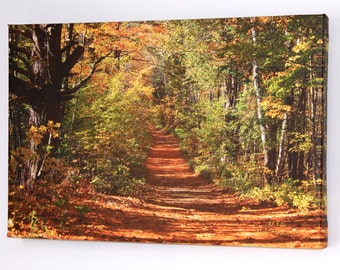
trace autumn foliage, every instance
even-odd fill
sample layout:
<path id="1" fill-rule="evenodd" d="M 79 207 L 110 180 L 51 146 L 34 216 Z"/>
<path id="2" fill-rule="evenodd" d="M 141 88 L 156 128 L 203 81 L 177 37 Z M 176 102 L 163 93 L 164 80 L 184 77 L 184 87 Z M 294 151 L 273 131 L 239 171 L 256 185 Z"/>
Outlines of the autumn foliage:
<path id="1" fill-rule="evenodd" d="M 9 231 L 10 235 L 55 238 L 69 225 L 78 223 L 94 213 L 88 197 L 104 198 L 108 196 L 143 198 L 149 189 L 146 163 L 153 143 L 151 132 L 155 127 L 176 135 L 181 152 L 192 170 L 202 179 L 244 200 L 250 199 L 304 211 L 323 211 L 325 207 L 325 150 L 326 76 L 328 35 L 325 16 L 279 16 L 275 17 L 195 20 L 35 25 L 9 25 L 9 34 Z"/>

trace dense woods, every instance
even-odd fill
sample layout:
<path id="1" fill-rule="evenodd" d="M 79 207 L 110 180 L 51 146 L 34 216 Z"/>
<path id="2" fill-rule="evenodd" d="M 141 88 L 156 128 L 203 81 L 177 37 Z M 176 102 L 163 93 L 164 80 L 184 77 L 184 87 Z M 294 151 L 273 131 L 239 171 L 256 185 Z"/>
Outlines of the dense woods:
<path id="1" fill-rule="evenodd" d="M 167 78 L 162 81 L 160 77 L 155 91 L 162 114 L 162 124 L 171 127 L 181 140 L 182 149 L 195 169 L 212 179 L 217 179 L 223 185 L 242 192 L 257 187 L 281 185 L 287 182 L 293 182 L 297 185 L 314 185 L 324 180 L 325 122 L 323 118 L 326 112 L 325 87 L 325 46 L 327 33 L 323 31 L 323 17 L 276 17 L 272 18 L 253 18 L 225 20 L 169 22 L 171 40 L 165 45 L 169 47 L 162 74 Z"/>
<path id="2" fill-rule="evenodd" d="M 9 25 L 9 212 L 10 228 L 17 231 L 22 224 L 45 226 L 47 222 L 40 218 L 47 211 L 52 211 L 62 225 L 66 214 L 59 209 L 66 209 L 73 196 L 79 196 L 85 192 L 134 197 L 143 196 L 146 179 L 146 161 L 152 142 L 150 128 L 155 126 L 174 134 L 178 138 L 182 154 L 197 174 L 231 193 L 305 210 L 325 207 L 326 95 L 327 51 L 327 18 L 321 16 L 298 16 L 164 21 L 74 24 Z M 82 216 L 89 210 L 82 205 L 76 205 L 75 210 Z M 53 210 L 38 207 L 45 202 Z"/>

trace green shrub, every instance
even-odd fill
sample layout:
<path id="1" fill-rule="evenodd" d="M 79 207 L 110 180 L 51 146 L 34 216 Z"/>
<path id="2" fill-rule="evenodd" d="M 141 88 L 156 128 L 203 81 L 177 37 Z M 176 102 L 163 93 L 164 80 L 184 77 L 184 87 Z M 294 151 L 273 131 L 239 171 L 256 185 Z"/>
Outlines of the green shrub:
<path id="1" fill-rule="evenodd" d="M 74 149 L 77 149 L 73 159 L 81 169 L 82 178 L 88 179 L 95 189 L 100 192 L 108 194 L 129 195 L 134 194 L 134 189 L 138 190 L 144 182 L 145 173 L 146 169 L 145 164 L 149 150 L 152 144 L 152 139 L 148 131 L 149 115 L 149 101 L 141 91 L 132 87 L 124 85 L 124 74 L 117 74 L 113 79 L 109 88 L 94 102 L 90 106 L 86 104 L 79 105 L 79 110 L 85 110 L 86 114 L 79 118 L 74 124 L 74 135 L 69 139 L 73 140 L 69 145 L 75 145 Z"/>
<path id="2" fill-rule="evenodd" d="M 211 179 L 212 181 L 212 172 L 210 168 L 206 166 L 203 165 L 201 166 L 196 167 L 195 172 L 199 174 L 202 178 L 210 181 Z"/>
<path id="3" fill-rule="evenodd" d="M 254 161 L 250 161 L 248 162 L 236 162 L 229 164 L 224 165 L 221 169 L 221 177 L 220 184 L 224 187 L 235 192 L 242 194 L 246 193 L 255 187 L 259 187 L 263 186 L 263 167 L 259 165 Z"/>
<path id="4" fill-rule="evenodd" d="M 249 197 L 256 199 L 270 201 L 276 202 L 275 203 L 280 206 L 285 205 L 291 207 L 299 209 L 300 211 L 304 211 L 313 208 L 322 207 L 325 205 L 324 198 L 319 198 L 319 193 L 316 186 L 315 182 L 311 181 L 303 181 L 287 179 L 281 183 L 277 183 L 272 186 L 267 185 L 263 188 L 259 188 L 255 187 L 248 191 L 244 196 Z"/>

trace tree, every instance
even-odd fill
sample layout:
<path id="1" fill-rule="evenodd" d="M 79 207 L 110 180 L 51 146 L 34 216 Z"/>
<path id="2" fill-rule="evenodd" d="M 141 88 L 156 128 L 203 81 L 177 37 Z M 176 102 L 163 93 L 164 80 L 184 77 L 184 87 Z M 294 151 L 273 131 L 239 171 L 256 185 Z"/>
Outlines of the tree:
<path id="1" fill-rule="evenodd" d="M 71 24 L 64 26 L 60 24 L 41 24 L 37 25 L 9 26 L 10 69 L 9 70 L 9 90 L 12 97 L 29 106 L 29 124 L 38 127 L 46 124 L 48 120 L 60 123 L 63 117 L 62 103 L 73 98 L 75 93 L 88 81 L 103 58 L 96 59 L 92 64 L 92 68 L 87 77 L 70 87 L 68 80 L 72 69 L 84 53 L 84 48 L 80 43 L 79 36 L 74 35 L 74 26 Z M 65 26 L 66 33 L 62 33 Z M 58 146 L 55 140 L 54 147 Z"/>
<path id="2" fill-rule="evenodd" d="M 95 23 L 89 24 L 10 26 L 10 94 L 11 98 L 10 121 L 11 138 L 15 138 L 11 150 L 19 147 L 28 128 L 24 121 L 38 127 L 52 121 L 54 125 L 62 120 L 64 134 L 70 141 L 64 140 L 65 146 L 62 151 L 68 154 L 67 143 L 74 142 L 72 138 L 86 121 L 86 116 L 90 119 L 102 119 L 101 115 L 90 117 L 88 108 L 92 103 L 99 107 L 102 102 L 109 111 L 109 102 L 104 98 L 114 81 L 118 90 L 123 93 L 130 89 L 151 98 L 154 104 L 153 115 L 160 119 L 156 122 L 174 131 L 179 136 L 182 150 L 191 164 L 198 171 L 208 172 L 221 181 L 237 184 L 243 190 L 256 186 L 283 184 L 284 179 L 319 179 L 324 174 L 322 170 L 325 125 L 322 120 L 325 112 L 324 97 L 325 46 L 327 39 L 321 16 L 278 16 L 274 17 L 148 22 Z M 85 93 L 78 91 L 86 84 Z M 130 95 L 123 95 L 122 98 L 132 99 Z M 109 117 L 102 111 L 103 120 Z"/>

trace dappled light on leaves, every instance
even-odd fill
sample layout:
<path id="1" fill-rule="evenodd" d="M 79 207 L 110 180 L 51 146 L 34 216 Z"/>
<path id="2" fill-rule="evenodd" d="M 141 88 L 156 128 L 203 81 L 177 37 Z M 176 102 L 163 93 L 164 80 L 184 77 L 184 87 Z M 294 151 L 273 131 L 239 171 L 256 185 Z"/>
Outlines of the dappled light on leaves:
<path id="1" fill-rule="evenodd" d="M 255 246 L 321 248 L 326 245 L 326 200 L 325 149 L 326 76 L 328 32 L 326 16 L 283 16 L 252 18 L 66 24 L 9 25 L 9 197 L 8 236 L 64 239 L 110 240 Z"/>

